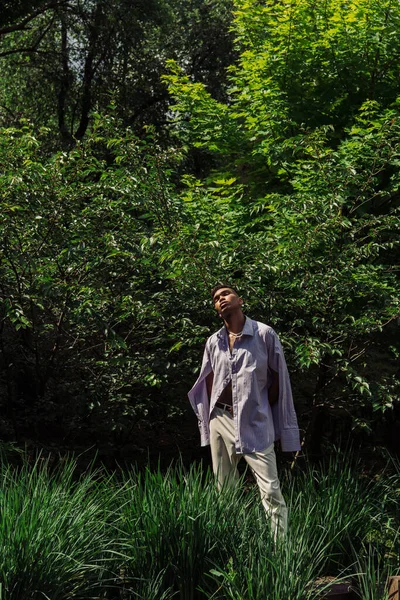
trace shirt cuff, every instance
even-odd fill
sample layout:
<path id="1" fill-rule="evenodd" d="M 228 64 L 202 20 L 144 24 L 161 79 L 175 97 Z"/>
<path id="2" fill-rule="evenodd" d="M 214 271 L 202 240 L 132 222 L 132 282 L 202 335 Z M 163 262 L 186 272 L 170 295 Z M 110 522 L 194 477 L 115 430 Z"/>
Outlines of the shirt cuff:
<path id="1" fill-rule="evenodd" d="M 285 452 L 299 451 L 301 449 L 299 429 L 295 428 L 296 429 L 287 429 L 281 431 L 281 439 L 280 437 L 282 451 Z"/>
<path id="2" fill-rule="evenodd" d="M 198 422 L 200 434 L 200 437 L 201 447 L 210 445 L 210 441 L 208 428 L 206 426 L 203 422 L 199 420 Z"/>

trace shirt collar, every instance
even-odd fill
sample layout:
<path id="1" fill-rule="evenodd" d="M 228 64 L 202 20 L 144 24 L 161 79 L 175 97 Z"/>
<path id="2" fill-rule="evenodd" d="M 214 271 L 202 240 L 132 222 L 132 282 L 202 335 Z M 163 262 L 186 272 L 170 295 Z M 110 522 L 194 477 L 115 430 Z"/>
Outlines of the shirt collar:
<path id="1" fill-rule="evenodd" d="M 245 323 L 243 329 L 243 335 L 248 335 L 253 336 L 254 333 L 253 328 L 253 323 L 251 319 L 247 317 L 246 318 Z"/>
<path id="2" fill-rule="evenodd" d="M 246 335 L 253 336 L 254 333 L 253 328 L 253 323 L 252 319 L 251 319 L 246 316 L 245 317 L 245 321 L 244 326 L 242 331 L 242 335 Z M 225 324 L 217 333 L 218 337 L 227 337 L 227 330 L 225 326 Z"/>

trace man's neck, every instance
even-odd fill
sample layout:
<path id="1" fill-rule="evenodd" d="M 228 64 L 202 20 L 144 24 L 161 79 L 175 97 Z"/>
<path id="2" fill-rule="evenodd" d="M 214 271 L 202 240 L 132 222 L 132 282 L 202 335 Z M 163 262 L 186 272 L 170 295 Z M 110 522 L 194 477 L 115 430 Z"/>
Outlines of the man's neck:
<path id="1" fill-rule="evenodd" d="M 236 333 L 240 333 L 243 329 L 246 317 L 241 311 L 239 312 L 235 312 L 228 316 L 224 319 L 225 325 L 229 332 Z"/>

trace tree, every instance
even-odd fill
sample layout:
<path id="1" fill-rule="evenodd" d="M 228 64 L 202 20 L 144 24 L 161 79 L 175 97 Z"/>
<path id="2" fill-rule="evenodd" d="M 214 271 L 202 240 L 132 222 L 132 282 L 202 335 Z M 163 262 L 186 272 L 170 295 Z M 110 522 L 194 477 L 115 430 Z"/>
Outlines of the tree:
<path id="1" fill-rule="evenodd" d="M 187 179 L 189 191 L 183 193 L 183 214 L 174 249 L 190 245 L 190 255 L 182 256 L 180 263 L 193 265 L 193 253 L 199 263 L 208 266 L 214 280 L 235 278 L 247 290 L 253 313 L 272 323 L 281 332 L 292 365 L 300 375 L 296 379 L 307 416 L 307 443 L 318 450 L 328 415 L 352 416 L 352 426 L 368 429 L 378 414 L 391 412 L 398 401 L 400 389 L 396 361 L 399 351 L 396 323 L 400 312 L 400 291 L 398 275 L 399 217 L 399 121 L 398 85 L 392 70 L 397 63 L 399 4 L 389 2 L 378 5 L 362 0 L 350 4 L 322 3 L 294 0 L 288 3 L 236 2 L 235 29 L 240 58 L 230 69 L 229 103 L 217 102 L 200 83 L 192 83 L 173 62 L 166 80 L 175 101 L 175 134 L 181 141 L 214 157 L 214 169 L 201 180 Z M 379 373 L 373 365 L 380 354 Z"/>
<path id="2" fill-rule="evenodd" d="M 105 110 L 112 98 L 126 124 L 135 125 L 138 132 L 147 123 L 164 124 L 168 107 L 168 95 L 160 79 L 167 58 L 175 58 L 193 77 L 209 84 L 217 96 L 223 93 L 225 67 L 229 64 L 232 53 L 232 40 L 229 32 L 231 0 L 187 0 L 183 2 L 158 0 L 142 1 L 120 0 L 116 2 L 101 0 L 91 1 L 62 0 L 33 8 L 23 2 L 18 11 L 9 10 L 7 20 L 15 19 L 0 32 L 0 57 L 2 64 L 2 105 L 0 116 L 5 125 L 15 125 L 21 116 L 31 118 L 39 125 L 44 125 L 58 131 L 66 147 L 85 137 L 92 109 Z"/>
<path id="3" fill-rule="evenodd" d="M 120 447 L 129 440 L 136 422 L 143 418 L 164 419 L 175 410 L 181 370 L 168 355 L 183 315 L 178 311 L 169 318 L 173 294 L 158 265 L 159 246 L 151 236 L 155 221 L 160 229 L 170 227 L 173 205 L 164 171 L 178 159 L 174 150 L 162 151 L 149 139 L 141 142 L 128 130 L 120 136 L 114 116 L 101 119 L 98 115 L 86 144 L 79 144 L 69 153 L 61 152 L 49 158 L 43 158 L 41 146 L 46 144 L 46 131 L 35 135 L 30 126 L 5 131 L 0 145 L 2 214 L 1 229 L 0 361 L 2 396 L 8 417 L 3 425 L 3 434 L 18 439 L 22 436 L 68 438 L 112 441 L 118 435 Z M 178 385 L 170 385 L 177 376 Z M 164 388 L 160 401 L 160 387 Z"/>

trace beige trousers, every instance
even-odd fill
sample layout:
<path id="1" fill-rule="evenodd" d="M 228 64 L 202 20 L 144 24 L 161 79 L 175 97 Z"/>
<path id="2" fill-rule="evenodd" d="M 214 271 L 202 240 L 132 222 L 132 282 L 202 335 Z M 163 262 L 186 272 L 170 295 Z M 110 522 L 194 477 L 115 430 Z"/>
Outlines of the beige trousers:
<path id="1" fill-rule="evenodd" d="M 235 428 L 233 416 L 228 412 L 216 407 L 212 413 L 210 423 L 210 439 L 213 469 L 216 476 L 219 490 L 224 486 L 233 484 L 239 477 L 237 465 L 241 458 L 245 459 L 254 475 L 260 491 L 262 503 L 266 513 L 267 517 L 271 519 L 271 528 L 275 540 L 279 537 L 283 537 L 287 530 L 287 509 L 285 501 L 282 495 L 277 472 L 276 458 L 273 444 L 265 450 L 248 454 L 237 454 L 235 448 Z"/>

